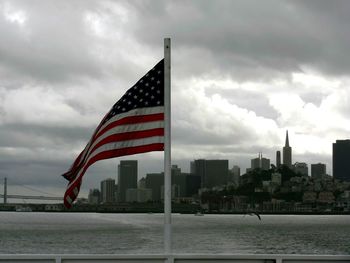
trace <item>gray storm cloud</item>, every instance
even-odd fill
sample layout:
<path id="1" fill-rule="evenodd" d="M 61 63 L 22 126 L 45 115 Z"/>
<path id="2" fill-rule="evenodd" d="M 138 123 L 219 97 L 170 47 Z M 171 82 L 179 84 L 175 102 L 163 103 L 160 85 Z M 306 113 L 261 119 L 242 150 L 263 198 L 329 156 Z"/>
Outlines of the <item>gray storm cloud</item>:
<path id="1" fill-rule="evenodd" d="M 350 62 L 348 48 L 350 43 L 348 10 L 350 5 L 348 1 L 221 1 L 38 1 L 1 1 L 0 9 L 0 178 L 5 176 L 34 185 L 38 182 L 44 187 L 64 188 L 66 183 L 60 176 L 68 167 L 87 142 L 97 124 L 117 99 L 163 56 L 163 37 L 172 37 L 173 159 L 185 170 L 189 171 L 189 161 L 195 158 L 224 158 L 245 168 L 256 153 L 262 151 L 273 160 L 275 153 L 283 144 L 285 130 L 289 128 L 296 161 L 325 162 L 329 173 L 331 169 L 331 143 L 338 139 L 348 138 L 350 132 L 349 85 Z M 106 177 L 115 177 L 118 159 L 101 162 L 90 168 L 83 185 L 84 191 Z M 129 157 L 140 160 L 140 177 L 147 172 L 156 172 L 162 169 L 162 155 L 158 153 Z"/>

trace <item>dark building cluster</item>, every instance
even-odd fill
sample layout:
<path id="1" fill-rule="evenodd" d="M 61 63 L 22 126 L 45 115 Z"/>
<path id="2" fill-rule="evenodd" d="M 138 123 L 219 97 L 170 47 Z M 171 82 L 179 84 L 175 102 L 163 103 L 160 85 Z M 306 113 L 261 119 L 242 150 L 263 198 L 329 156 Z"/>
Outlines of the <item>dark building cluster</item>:
<path id="1" fill-rule="evenodd" d="M 292 153 L 287 130 L 285 144 L 281 151 L 277 151 L 275 165 L 270 163 L 270 159 L 266 158 L 260 152 L 257 158 L 251 159 L 251 167 L 247 169 L 245 174 L 241 175 L 241 168 L 235 164 L 230 170 L 228 160 L 212 160 L 200 159 L 190 162 L 190 173 L 184 173 L 176 164 L 171 167 L 172 198 L 175 203 L 195 203 L 200 204 L 203 210 L 225 212 L 241 212 L 251 209 L 268 212 L 281 211 L 291 212 L 303 211 L 310 212 L 332 210 L 350 211 L 350 165 L 349 161 L 350 151 L 350 140 L 338 140 L 333 145 L 333 177 L 326 174 L 326 164 L 320 163 L 311 164 L 311 171 L 310 178 L 307 164 L 303 162 L 292 163 Z M 150 173 L 138 180 L 138 162 L 134 160 L 122 160 L 118 166 L 117 179 L 117 185 L 115 180 L 110 178 L 102 181 L 99 189 L 91 189 L 88 200 L 90 204 L 116 204 L 139 203 L 162 203 L 164 194 L 164 172 Z"/>

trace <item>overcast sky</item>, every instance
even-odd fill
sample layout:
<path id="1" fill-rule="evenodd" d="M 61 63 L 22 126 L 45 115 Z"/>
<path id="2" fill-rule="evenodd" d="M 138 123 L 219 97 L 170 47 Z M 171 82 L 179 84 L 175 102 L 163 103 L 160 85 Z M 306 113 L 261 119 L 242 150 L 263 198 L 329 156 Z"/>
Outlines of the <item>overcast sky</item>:
<path id="1" fill-rule="evenodd" d="M 183 171 L 188 172 L 191 159 L 228 159 L 231 167 L 238 164 L 244 172 L 260 151 L 275 164 L 275 152 L 282 149 L 287 128 L 293 152 L 293 162 L 315 163 L 326 163 L 328 173 L 332 172 L 332 144 L 337 139 L 350 139 L 350 15 L 350 1 L 283 1 L 279 0 L 255 1 L 85 1 L 12 1 L 0 0 L 0 180 L 7 176 L 9 183 L 9 194 L 22 193 L 16 184 L 28 185 L 56 195 L 63 195 L 67 181 L 60 175 L 66 171 L 87 142 L 97 124 L 118 98 L 163 57 L 163 37 L 172 37 L 172 162 L 179 164 Z M 163 154 L 156 152 L 99 162 L 90 168 L 84 178 L 80 197 L 84 196 L 89 188 L 98 187 L 101 180 L 116 176 L 116 167 L 121 159 L 139 159 L 139 178 L 149 172 L 162 171 Z"/>

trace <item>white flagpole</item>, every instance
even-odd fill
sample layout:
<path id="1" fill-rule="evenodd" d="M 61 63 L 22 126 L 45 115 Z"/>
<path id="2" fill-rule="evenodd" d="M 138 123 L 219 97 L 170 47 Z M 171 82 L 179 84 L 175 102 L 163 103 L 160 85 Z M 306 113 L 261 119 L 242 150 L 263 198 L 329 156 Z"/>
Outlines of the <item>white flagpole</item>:
<path id="1" fill-rule="evenodd" d="M 171 51 L 171 42 L 170 38 L 165 38 L 164 41 L 164 114 L 165 122 L 164 133 L 165 131 L 164 140 L 164 204 L 164 252 L 169 255 L 171 252 L 172 230 L 171 232 Z"/>

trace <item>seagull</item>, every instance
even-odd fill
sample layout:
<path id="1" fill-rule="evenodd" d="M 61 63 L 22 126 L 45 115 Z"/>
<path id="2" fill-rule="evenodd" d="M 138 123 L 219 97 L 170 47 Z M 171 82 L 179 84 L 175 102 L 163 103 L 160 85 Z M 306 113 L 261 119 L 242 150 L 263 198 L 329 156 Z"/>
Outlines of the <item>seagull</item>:
<path id="1" fill-rule="evenodd" d="M 244 216 L 248 214 L 248 215 L 252 216 L 256 215 L 261 222 L 261 216 L 256 212 L 249 212 L 244 215 Z"/>

